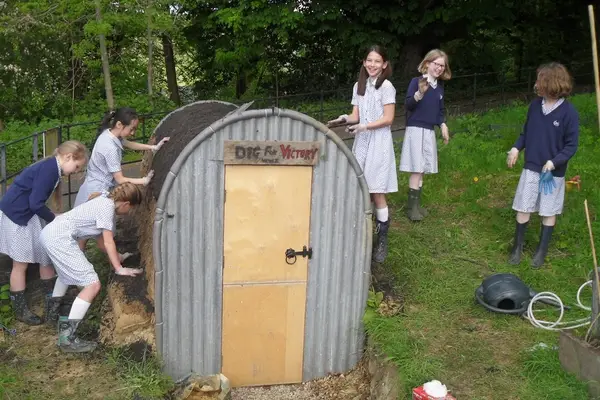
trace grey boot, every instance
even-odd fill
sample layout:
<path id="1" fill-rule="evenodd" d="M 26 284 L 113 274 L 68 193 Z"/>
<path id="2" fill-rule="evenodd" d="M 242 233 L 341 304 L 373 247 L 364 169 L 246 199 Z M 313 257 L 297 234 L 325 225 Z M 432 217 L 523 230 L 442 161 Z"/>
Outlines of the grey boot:
<path id="1" fill-rule="evenodd" d="M 520 263 L 523 250 L 524 240 L 526 230 L 528 222 L 522 224 L 517 222 L 516 224 L 514 241 L 512 249 L 509 258 L 508 262 L 511 264 L 516 265 Z"/>
<path id="2" fill-rule="evenodd" d="M 29 325 L 38 325 L 42 324 L 42 319 L 38 316 L 31 312 L 28 307 L 25 295 L 25 289 L 24 291 L 10 292 L 10 296 L 15 314 L 16 319 Z"/>
<path id="3" fill-rule="evenodd" d="M 60 316 L 58 324 L 58 345 L 61 351 L 68 353 L 78 353 L 91 352 L 96 348 L 97 344 L 94 342 L 81 339 L 76 336 L 76 331 L 81 320 L 70 320 L 65 316 Z"/>
<path id="4" fill-rule="evenodd" d="M 409 189 L 408 200 L 407 212 L 407 217 L 412 221 L 420 221 L 423 219 L 423 215 L 419 211 L 418 207 L 419 197 L 419 190 Z"/>
<path id="5" fill-rule="evenodd" d="M 421 205 L 421 199 L 422 191 L 422 187 L 420 187 L 418 193 L 418 208 L 419 212 L 423 217 L 427 217 L 428 215 L 428 211 L 424 208 Z"/>
<path id="6" fill-rule="evenodd" d="M 376 228 L 377 238 L 376 243 L 372 254 L 372 258 L 374 262 L 380 263 L 384 262 L 385 258 L 387 257 L 388 249 L 387 236 L 390 222 L 389 218 L 386 222 L 376 221 Z"/>
<path id="7" fill-rule="evenodd" d="M 544 263 L 548 250 L 549 245 L 553 232 L 554 226 L 550 226 L 542 225 L 540 236 L 540 241 L 538 245 L 537 249 L 532 261 L 532 267 L 536 269 L 541 267 Z"/>
<path id="8" fill-rule="evenodd" d="M 45 323 L 51 326 L 56 326 L 58 320 L 61 303 L 63 298 L 61 297 L 55 297 L 47 296 L 46 299 L 45 315 L 44 320 L 45 318 Z"/>

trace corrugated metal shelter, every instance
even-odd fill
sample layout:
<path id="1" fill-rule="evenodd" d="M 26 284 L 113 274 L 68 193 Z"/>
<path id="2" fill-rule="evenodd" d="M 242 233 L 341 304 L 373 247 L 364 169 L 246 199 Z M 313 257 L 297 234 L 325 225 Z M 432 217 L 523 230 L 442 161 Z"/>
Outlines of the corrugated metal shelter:
<path id="1" fill-rule="evenodd" d="M 245 110 L 228 103 L 218 102 L 231 108 L 206 126 L 199 126 L 166 171 L 159 172 L 165 177 L 158 185 L 153 234 L 154 290 L 157 349 L 163 360 L 166 372 L 177 381 L 193 373 L 204 374 L 225 373 L 234 386 L 263 385 L 305 381 L 352 369 L 361 358 L 364 341 L 362 321 L 368 293 L 372 239 L 371 207 L 367 185 L 355 158 L 343 141 L 323 124 L 304 114 L 282 109 Z M 180 108 L 164 119 L 202 114 L 211 101 Z M 178 132 L 161 133 L 162 121 L 155 131 L 156 140 L 170 134 L 172 142 Z"/>

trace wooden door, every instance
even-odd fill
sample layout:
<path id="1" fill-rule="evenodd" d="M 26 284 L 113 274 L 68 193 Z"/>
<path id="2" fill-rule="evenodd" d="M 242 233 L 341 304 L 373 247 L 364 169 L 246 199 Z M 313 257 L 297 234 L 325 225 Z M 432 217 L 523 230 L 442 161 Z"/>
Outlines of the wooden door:
<path id="1" fill-rule="evenodd" d="M 298 256 L 293 264 L 286 263 L 285 251 L 290 248 L 301 252 L 304 245 L 309 247 L 309 236 L 312 172 L 312 166 L 275 166 L 227 165 L 225 171 L 224 251 L 223 298 L 222 372 L 231 382 L 234 387 L 302 382 L 306 293 L 308 257 Z"/>

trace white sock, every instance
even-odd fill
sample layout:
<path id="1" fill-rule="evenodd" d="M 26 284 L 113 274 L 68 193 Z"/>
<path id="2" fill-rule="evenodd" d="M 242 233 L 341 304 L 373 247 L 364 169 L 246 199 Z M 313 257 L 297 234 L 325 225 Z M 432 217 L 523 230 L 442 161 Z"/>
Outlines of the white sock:
<path id="1" fill-rule="evenodd" d="M 81 299 L 82 298 L 77 297 L 74 302 L 71 308 L 68 318 L 70 320 L 82 320 L 85 316 L 91 304 L 91 303 Z"/>
<path id="2" fill-rule="evenodd" d="M 61 282 L 60 278 L 57 277 L 54 287 L 52 295 L 52 297 L 63 297 L 66 293 L 68 286 Z"/>
<path id="3" fill-rule="evenodd" d="M 381 222 L 386 222 L 388 219 L 388 207 L 383 208 L 377 209 L 376 208 L 376 212 L 377 220 Z"/>

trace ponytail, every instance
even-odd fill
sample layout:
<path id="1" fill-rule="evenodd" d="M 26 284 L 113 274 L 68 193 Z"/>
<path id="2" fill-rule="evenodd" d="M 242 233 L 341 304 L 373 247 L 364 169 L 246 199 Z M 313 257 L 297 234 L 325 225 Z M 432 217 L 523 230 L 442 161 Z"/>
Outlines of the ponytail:
<path id="1" fill-rule="evenodd" d="M 128 107 L 122 107 L 115 110 L 112 110 L 106 113 L 105 114 L 100 124 L 98 131 L 98 135 L 108 129 L 114 128 L 116 126 L 117 122 L 121 122 L 124 126 L 128 126 L 135 120 L 139 119 L 138 115 L 135 109 Z"/>

